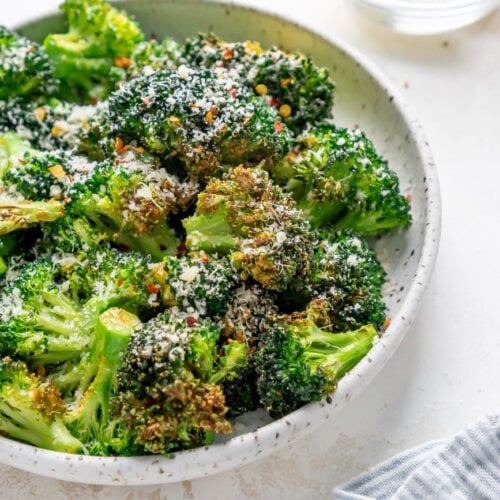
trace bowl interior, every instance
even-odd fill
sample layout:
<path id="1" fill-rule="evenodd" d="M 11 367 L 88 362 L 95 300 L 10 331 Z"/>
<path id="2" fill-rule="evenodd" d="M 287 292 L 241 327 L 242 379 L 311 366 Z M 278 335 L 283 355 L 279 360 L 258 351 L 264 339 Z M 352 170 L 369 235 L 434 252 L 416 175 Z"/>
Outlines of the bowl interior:
<path id="1" fill-rule="evenodd" d="M 377 240 L 374 244 L 388 274 L 385 296 L 392 322 L 380 341 L 363 361 L 341 381 L 331 404 L 319 403 L 309 405 L 273 423 L 262 411 L 243 416 L 235 427 L 236 432 L 210 447 L 178 453 L 174 460 L 155 457 L 119 458 L 78 457 L 40 450 L 0 437 L 0 460 L 26 470 L 61 479 L 101 484 L 153 484 L 194 478 L 226 470 L 267 454 L 317 427 L 361 391 L 392 354 L 407 330 L 429 277 L 435 257 L 439 235 L 439 193 L 431 156 L 418 126 L 408 115 L 391 86 L 369 63 L 339 42 L 313 33 L 288 21 L 245 8 L 232 5 L 179 0 L 119 1 L 120 6 L 135 15 L 146 34 L 161 37 L 168 35 L 181 40 L 200 31 L 213 31 L 222 38 L 232 41 L 251 39 L 258 40 L 263 46 L 276 45 L 287 50 L 297 50 L 312 56 L 316 63 L 331 69 L 336 85 L 334 116 L 338 125 L 361 128 L 372 139 L 380 153 L 387 158 L 400 177 L 402 192 L 411 194 L 414 223 L 408 231 L 395 233 Z M 62 30 L 62 18 L 56 15 L 23 25 L 18 31 L 30 38 L 41 42 L 47 33 Z"/>

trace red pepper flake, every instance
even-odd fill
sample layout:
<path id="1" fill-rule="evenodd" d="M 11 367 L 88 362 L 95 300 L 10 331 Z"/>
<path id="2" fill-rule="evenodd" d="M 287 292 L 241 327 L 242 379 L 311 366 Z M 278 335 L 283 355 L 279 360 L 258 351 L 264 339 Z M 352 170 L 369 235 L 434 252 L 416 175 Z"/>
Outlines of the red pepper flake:
<path id="1" fill-rule="evenodd" d="M 233 50 L 234 49 L 230 48 L 226 50 L 222 56 L 223 60 L 231 60 L 233 56 Z"/>
<path id="2" fill-rule="evenodd" d="M 150 98 L 148 97 L 143 97 L 139 99 L 147 106 L 149 106 L 151 102 Z"/>
<path id="3" fill-rule="evenodd" d="M 212 107 L 211 107 L 210 111 L 214 117 L 218 115 L 218 111 L 216 107 L 214 106 Z"/>
<path id="4" fill-rule="evenodd" d="M 412 197 L 410 193 L 407 193 L 405 197 L 408 202 L 411 202 Z"/>
<path id="5" fill-rule="evenodd" d="M 187 253 L 187 248 L 184 244 L 180 244 L 182 245 L 177 246 L 176 250 L 177 252 L 177 256 L 180 257 L 184 254 Z"/>
<path id="6" fill-rule="evenodd" d="M 96 105 L 98 101 L 97 97 L 95 96 L 91 96 L 90 101 L 92 105 Z"/>
<path id="7" fill-rule="evenodd" d="M 190 315 L 187 319 L 187 323 L 189 327 L 194 327 L 197 323 L 197 319 L 195 317 L 191 316 Z"/>
<path id="8" fill-rule="evenodd" d="M 246 125 L 250 122 L 253 116 L 253 114 L 248 116 L 244 119 L 243 124 Z"/>
<path id="9" fill-rule="evenodd" d="M 278 107 L 280 104 L 278 100 L 274 98 L 271 98 L 268 102 L 269 105 L 276 107 Z"/>
<path id="10" fill-rule="evenodd" d="M 234 98 L 238 97 L 237 96 L 237 92 L 235 88 L 232 88 L 228 90 L 229 95 L 230 95 Z"/>
<path id="11" fill-rule="evenodd" d="M 118 57 L 114 59 L 114 63 L 117 67 L 124 68 L 130 66 L 131 62 L 132 62 L 130 58 L 126 57 Z"/>
<path id="12" fill-rule="evenodd" d="M 64 204 L 65 203 L 67 203 L 71 202 L 71 198 L 69 197 L 67 197 L 63 199 Z"/>
<path id="13" fill-rule="evenodd" d="M 287 79 L 282 79 L 280 83 L 281 85 L 282 86 L 286 86 L 293 80 L 290 78 L 285 78 Z"/>
<path id="14" fill-rule="evenodd" d="M 200 258 L 200 262 L 205 263 L 209 262 L 210 261 L 210 257 L 206 254 L 203 254 Z"/>
<path id="15" fill-rule="evenodd" d="M 151 294 L 155 294 L 159 293 L 160 289 L 158 286 L 152 283 L 147 285 L 147 289 Z"/>
<path id="16" fill-rule="evenodd" d="M 117 150 L 117 154 L 121 156 L 127 152 L 131 147 L 131 145 L 126 145 L 121 148 Z"/>
<path id="17" fill-rule="evenodd" d="M 130 250 L 131 249 L 127 246 L 123 244 L 118 244 L 117 247 L 118 250 L 122 252 L 129 252 Z"/>
<path id="18" fill-rule="evenodd" d="M 30 52 L 31 52 L 35 51 L 35 47 L 33 45 L 29 47 L 28 47 L 27 51 Z"/>
<path id="19" fill-rule="evenodd" d="M 116 284 L 118 288 L 122 286 L 123 282 L 124 281 L 120 278 L 118 279 L 117 280 Z"/>
<path id="20" fill-rule="evenodd" d="M 276 121 L 274 124 L 274 128 L 276 132 L 282 132 L 283 130 L 283 126 L 281 122 L 280 121 Z"/>
<path id="21" fill-rule="evenodd" d="M 392 319 L 393 318 L 387 318 L 384 322 L 382 326 L 382 327 L 384 330 L 388 328 L 391 323 Z"/>

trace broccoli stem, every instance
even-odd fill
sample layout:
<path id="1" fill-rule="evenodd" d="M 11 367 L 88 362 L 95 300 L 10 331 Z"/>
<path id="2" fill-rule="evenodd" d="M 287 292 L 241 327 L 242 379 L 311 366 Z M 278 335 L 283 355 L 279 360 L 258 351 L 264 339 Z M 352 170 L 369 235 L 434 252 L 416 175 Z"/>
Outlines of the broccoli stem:
<path id="1" fill-rule="evenodd" d="M 220 210 L 209 216 L 202 214 L 193 216 L 182 221 L 187 232 L 187 236 L 186 245 L 192 250 L 202 250 L 208 252 L 216 252 L 222 254 L 227 254 L 238 249 L 232 230 L 226 219 L 224 210 Z"/>
<path id="2" fill-rule="evenodd" d="M 117 237 L 116 242 L 124 245 L 131 249 L 146 255 L 150 255 L 154 261 L 160 261 L 166 256 L 176 254 L 179 245 L 179 241 L 172 230 L 164 220 L 152 227 L 150 227 L 148 232 L 134 234 L 129 231 L 123 231 Z"/>
<path id="3" fill-rule="evenodd" d="M 299 327 L 296 331 L 305 349 L 305 357 L 314 371 L 321 367 L 332 382 L 338 380 L 356 365 L 367 353 L 373 347 L 373 341 L 377 334 L 376 329 L 371 325 L 364 326 L 357 330 L 344 333 L 333 333 L 325 332 L 313 325 L 309 325 L 304 329 Z"/>
<path id="4" fill-rule="evenodd" d="M 355 211 L 346 213 L 340 220 L 333 224 L 333 230 L 338 231 L 348 228 L 364 236 L 378 236 L 400 227 L 408 227 L 410 220 L 404 221 L 400 215 L 390 217 L 389 214 L 377 211 L 373 212 L 364 212 L 360 213 Z"/>
<path id="5" fill-rule="evenodd" d="M 237 369 L 245 367 L 247 363 L 247 354 L 246 345 L 241 342 L 232 342 L 224 347 L 224 355 L 219 360 L 219 369 L 212 375 L 207 383 L 216 384 L 227 378 L 237 375 Z"/>
<path id="6" fill-rule="evenodd" d="M 0 200 L 0 235 L 4 235 L 16 230 L 26 228 L 33 224 L 43 222 L 50 222 L 63 217 L 65 210 L 64 204 L 55 200 L 51 200 L 44 202 L 34 202 L 26 200 L 19 201 L 15 200 L 5 200 Z"/>
<path id="7" fill-rule="evenodd" d="M 84 392 L 75 409 L 64 419 L 77 436 L 86 441 L 93 437 L 99 439 L 101 430 L 108 423 L 109 402 L 116 373 L 121 363 L 122 357 L 127 348 L 131 335 L 141 324 L 140 320 L 134 315 L 122 309 L 112 307 L 99 316 L 94 339 L 84 371 L 84 377 L 79 387 L 80 391 Z"/>
<path id="8" fill-rule="evenodd" d="M 54 418 L 52 422 L 47 422 L 40 412 L 33 410 L 24 409 L 21 411 L 10 405 L 8 400 L 4 399 L 0 401 L 0 431 L 3 432 L 16 439 L 24 441 L 41 448 L 68 453 L 77 453 L 82 451 L 83 447 L 82 443 L 72 435 L 58 417 Z"/>
<path id="9" fill-rule="evenodd" d="M 337 220 L 342 217 L 346 210 L 346 206 L 341 203 L 336 203 L 315 199 L 308 195 L 300 199 L 297 206 L 303 211 L 306 217 L 310 221 L 312 228 L 318 228 L 329 224 Z"/>
<path id="10" fill-rule="evenodd" d="M 3 257 L 1 255 L 0 257 L 0 277 L 4 275 L 7 272 L 8 268 L 7 264 Z"/>

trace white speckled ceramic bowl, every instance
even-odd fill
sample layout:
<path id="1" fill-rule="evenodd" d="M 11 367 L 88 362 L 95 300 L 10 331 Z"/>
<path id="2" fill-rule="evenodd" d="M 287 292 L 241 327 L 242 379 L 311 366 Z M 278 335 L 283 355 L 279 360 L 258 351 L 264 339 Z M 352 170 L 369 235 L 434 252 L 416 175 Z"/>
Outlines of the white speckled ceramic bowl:
<path id="1" fill-rule="evenodd" d="M 314 430 L 337 413 L 352 398 L 359 395 L 395 351 L 412 322 L 431 274 L 437 251 L 440 229 L 440 203 L 438 183 L 431 153 L 419 126 L 408 112 L 391 83 L 369 62 L 359 54 L 328 34 L 314 33 L 283 19 L 241 7 L 194 1 L 170 0 L 138 0 L 121 2 L 124 8 L 135 15 L 146 33 L 158 36 L 169 35 L 181 40 L 200 31 L 213 31 L 227 40 L 256 39 L 264 45 L 276 44 L 284 48 L 311 54 L 317 63 L 331 68 L 336 82 L 335 115 L 338 125 L 362 128 L 400 176 L 402 190 L 411 194 L 414 223 L 409 230 L 380 239 L 375 245 L 390 277 L 385 290 L 391 324 L 380 340 L 365 359 L 341 381 L 331 404 L 322 402 L 309 405 L 273 423 L 262 411 L 246 415 L 235 426 L 235 434 L 209 447 L 177 453 L 174 459 L 153 456 L 132 458 L 103 458 L 71 455 L 42 450 L 0 437 L 0 461 L 23 470 L 59 479 L 96 484 L 121 485 L 154 484 L 185 480 L 217 473 L 252 461 L 265 456 Z M 47 32 L 61 30 L 61 18 L 57 15 L 24 25 L 19 31 L 32 39 L 41 40 Z"/>

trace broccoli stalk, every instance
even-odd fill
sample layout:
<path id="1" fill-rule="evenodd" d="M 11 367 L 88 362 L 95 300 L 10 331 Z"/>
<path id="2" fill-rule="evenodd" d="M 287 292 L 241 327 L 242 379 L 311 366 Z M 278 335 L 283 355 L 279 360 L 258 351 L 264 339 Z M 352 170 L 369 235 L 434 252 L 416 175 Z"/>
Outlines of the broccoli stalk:
<path id="1" fill-rule="evenodd" d="M 0 135 L 0 179 L 3 180 L 5 175 L 26 153 L 32 151 L 30 144 L 13 132 L 6 132 Z M 4 184 L 1 181 L 0 184 Z"/>
<path id="2" fill-rule="evenodd" d="M 54 221 L 64 216 L 65 210 L 64 203 L 54 200 L 35 202 L 27 200 L 19 200 L 2 196 L 0 199 L 0 235 L 4 235 L 16 230 L 27 228 L 34 224 Z"/>
<path id="3" fill-rule="evenodd" d="M 100 441 L 104 434 L 108 423 L 109 407 L 109 401 L 115 381 L 115 377 L 121 363 L 122 357 L 127 348 L 131 335 L 142 323 L 136 316 L 122 309 L 113 307 L 101 314 L 96 327 L 93 342 L 88 354 L 77 367 L 82 376 L 77 393 L 82 395 L 74 407 L 65 418 L 65 422 L 75 435 L 85 442 L 92 440 Z"/>
<path id="4" fill-rule="evenodd" d="M 190 217 L 183 220 L 184 227 L 189 236 L 188 246 L 191 248 L 209 253 L 219 253 L 225 255 L 238 249 L 238 243 L 230 225 L 226 219 L 227 211 L 222 207 L 214 213 L 204 214 L 198 214 L 194 217 Z"/>
<path id="5" fill-rule="evenodd" d="M 57 83 L 54 77 L 54 70 L 47 55 L 39 45 L 0 26 L 0 100 L 16 97 L 25 99 L 47 95 L 57 90 Z"/>
<path id="6" fill-rule="evenodd" d="M 65 408 L 59 392 L 50 382 L 43 382 L 34 375 L 29 373 L 27 366 L 23 362 L 13 361 L 7 357 L 0 360 L 0 433 L 4 433 L 10 437 L 43 448 L 55 451 L 70 453 L 83 452 L 83 444 L 75 437 L 69 431 L 62 421 L 62 417 Z"/>
<path id="7" fill-rule="evenodd" d="M 331 393 L 335 388 L 338 380 L 361 360 L 371 348 L 377 332 L 371 324 L 356 330 L 344 333 L 332 333 L 323 331 L 311 322 L 300 322 L 295 324 L 277 326 L 264 334 L 262 342 L 254 357 L 258 376 L 257 387 L 261 401 L 273 417 L 281 417 L 312 401 L 317 401 Z"/>

